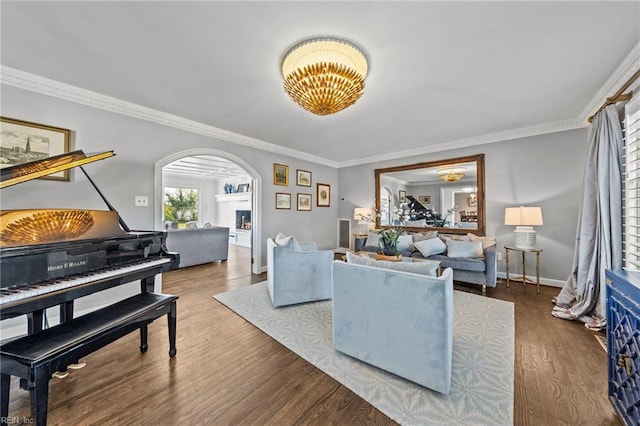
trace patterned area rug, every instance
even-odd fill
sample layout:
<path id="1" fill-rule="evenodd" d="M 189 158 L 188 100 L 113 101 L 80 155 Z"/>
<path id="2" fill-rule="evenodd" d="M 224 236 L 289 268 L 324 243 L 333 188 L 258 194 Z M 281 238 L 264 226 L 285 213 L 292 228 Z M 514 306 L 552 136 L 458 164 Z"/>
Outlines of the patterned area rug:
<path id="1" fill-rule="evenodd" d="M 338 381 L 398 423 L 405 425 L 513 425 L 514 365 L 514 308 L 512 303 L 461 292 L 454 291 L 454 333 L 452 382 L 450 395 L 442 395 L 336 351 L 332 348 L 332 301 L 317 302 L 273 309 L 265 282 L 256 284 L 213 296 L 222 303 L 291 350 Z"/>

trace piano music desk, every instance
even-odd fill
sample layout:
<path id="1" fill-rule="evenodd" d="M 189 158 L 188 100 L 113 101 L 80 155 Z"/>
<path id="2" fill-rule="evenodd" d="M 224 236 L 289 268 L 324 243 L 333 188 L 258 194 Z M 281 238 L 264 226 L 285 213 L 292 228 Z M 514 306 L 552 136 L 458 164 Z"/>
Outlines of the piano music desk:
<path id="1" fill-rule="evenodd" d="M 117 303 L 53 327 L 5 343 L 0 346 L 1 409 L 2 425 L 8 422 L 10 375 L 29 380 L 33 385 L 31 391 L 31 413 L 36 425 L 46 425 L 48 398 L 48 382 L 54 372 L 62 369 L 81 358 L 138 329 L 141 337 L 140 352 L 147 352 L 147 326 L 156 319 L 166 314 L 168 319 L 169 345 L 169 355 L 173 358 L 176 354 L 176 296 L 151 293 L 142 293 L 121 301 Z"/>

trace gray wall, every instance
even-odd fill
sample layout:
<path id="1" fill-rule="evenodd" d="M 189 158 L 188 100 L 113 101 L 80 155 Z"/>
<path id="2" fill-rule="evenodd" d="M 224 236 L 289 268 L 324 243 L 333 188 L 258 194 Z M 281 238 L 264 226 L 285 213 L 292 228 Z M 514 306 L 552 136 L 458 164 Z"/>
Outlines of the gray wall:
<path id="1" fill-rule="evenodd" d="M 230 143 L 145 121 L 3 85 L 1 106 L 3 116 L 46 124 L 73 130 L 73 149 L 81 149 L 87 152 L 115 150 L 115 157 L 85 166 L 89 174 L 132 229 L 151 230 L 154 226 L 152 204 L 162 200 L 154 200 L 154 164 L 159 160 L 177 152 L 198 148 L 211 148 L 224 151 L 243 159 L 262 176 L 262 266 L 266 265 L 266 238 L 281 232 L 294 233 L 299 241 L 314 241 L 323 249 L 334 248 L 336 244 L 337 202 L 337 170 L 327 166 Z M 71 171 L 71 182 L 35 180 L 1 190 L 0 195 L 2 209 L 37 208 L 49 207 L 107 209 L 79 170 Z M 289 186 L 273 186 L 273 163 L 287 164 L 290 169 Z M 331 207 L 316 207 L 316 182 L 331 184 Z M 297 192 L 312 193 L 313 208 L 310 212 L 296 212 L 295 201 Z M 275 192 L 288 192 L 292 194 L 292 210 L 275 210 Z M 295 169 L 312 171 L 312 187 L 295 186 Z M 150 207 L 134 207 L 134 195 L 149 195 Z"/>
<path id="2" fill-rule="evenodd" d="M 504 225 L 504 208 L 522 205 L 542 206 L 544 225 L 536 228 L 538 241 L 537 245 L 544 250 L 541 257 L 541 275 L 548 284 L 560 285 L 570 275 L 578 213 L 582 178 L 587 145 L 587 128 L 501 142 L 396 160 L 343 168 L 337 173 L 340 184 L 338 214 L 342 217 L 352 217 L 354 207 L 370 206 L 375 198 L 373 169 L 485 153 L 485 183 L 487 235 L 497 237 L 499 251 L 504 252 L 503 246 L 512 242 L 513 227 Z M 527 257 L 527 275 L 535 275 L 535 263 L 534 256 Z M 499 266 L 501 271 L 505 271 L 504 260 Z M 519 261 L 510 270 L 517 266 L 519 271 Z"/>

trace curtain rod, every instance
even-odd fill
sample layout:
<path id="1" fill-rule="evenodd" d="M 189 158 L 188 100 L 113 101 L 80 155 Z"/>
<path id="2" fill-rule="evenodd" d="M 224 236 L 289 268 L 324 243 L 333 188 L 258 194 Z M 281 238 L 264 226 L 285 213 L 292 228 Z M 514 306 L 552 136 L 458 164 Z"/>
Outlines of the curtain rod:
<path id="1" fill-rule="evenodd" d="M 594 117 L 605 108 L 609 105 L 614 104 L 621 101 L 627 101 L 631 99 L 633 94 L 632 91 L 626 94 L 622 94 L 634 81 L 640 77 L 640 68 L 612 97 L 608 97 L 606 101 L 593 115 L 588 118 L 588 122 L 591 123 Z"/>

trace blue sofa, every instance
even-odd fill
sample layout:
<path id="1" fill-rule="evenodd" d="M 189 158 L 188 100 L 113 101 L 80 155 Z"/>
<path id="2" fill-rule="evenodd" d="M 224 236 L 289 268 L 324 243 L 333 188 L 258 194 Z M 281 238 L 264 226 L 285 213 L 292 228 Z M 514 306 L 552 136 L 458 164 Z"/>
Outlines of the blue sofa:
<path id="1" fill-rule="evenodd" d="M 486 292 L 486 287 L 496 287 L 497 283 L 497 263 L 496 246 L 494 245 L 483 250 L 484 257 L 464 258 L 452 258 L 447 256 L 446 253 L 433 255 L 426 257 L 427 259 L 441 261 L 441 269 L 450 268 L 453 270 L 453 280 L 456 281 L 481 285 L 483 294 Z M 402 250 L 401 255 L 408 257 L 425 258 L 418 250 Z M 376 252 L 379 247 L 364 245 L 361 250 L 365 251 Z"/>
<path id="2" fill-rule="evenodd" d="M 335 349 L 360 360 L 444 394 L 449 394 L 451 381 L 453 341 L 453 286 L 452 269 L 445 268 L 439 277 L 337 261 L 333 261 L 333 344 Z"/>

